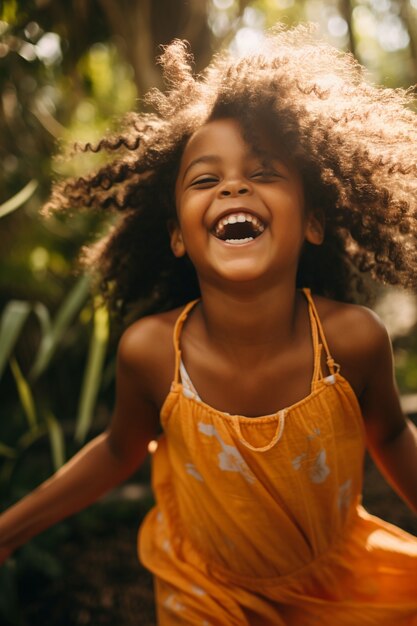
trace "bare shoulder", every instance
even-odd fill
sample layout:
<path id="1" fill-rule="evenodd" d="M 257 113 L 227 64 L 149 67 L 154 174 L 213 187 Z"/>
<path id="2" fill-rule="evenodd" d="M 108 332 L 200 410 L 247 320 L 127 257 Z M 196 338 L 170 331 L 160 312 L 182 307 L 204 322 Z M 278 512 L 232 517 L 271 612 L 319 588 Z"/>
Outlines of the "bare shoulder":
<path id="1" fill-rule="evenodd" d="M 343 303 L 335 301 L 319 296 L 315 296 L 314 300 L 322 323 L 327 335 L 333 339 L 337 344 L 338 348 L 352 350 L 356 349 L 363 353 L 369 350 L 372 351 L 386 341 L 388 334 L 385 326 L 380 318 L 375 312 L 368 308 L 360 305 Z"/>
<path id="2" fill-rule="evenodd" d="M 161 405 L 169 389 L 173 375 L 175 363 L 175 354 L 173 342 L 173 334 L 175 323 L 181 311 L 181 307 L 170 311 L 144 317 L 131 324 L 124 332 L 119 342 L 118 351 L 118 366 L 119 372 L 128 372 L 136 377 L 153 401 L 157 406 Z"/>
<path id="3" fill-rule="evenodd" d="M 391 359 L 391 346 L 389 336 L 385 326 L 377 314 L 367 307 L 353 304 L 348 304 L 330 300 L 316 295 L 314 299 L 317 309 L 332 356 L 341 366 L 342 373 L 351 383 L 359 396 L 367 384 L 369 373 L 374 367 L 377 361 L 382 358 Z"/>
<path id="4" fill-rule="evenodd" d="M 174 326 L 180 310 L 176 309 L 167 312 L 144 317 L 132 323 L 123 333 L 120 340 L 118 352 L 124 361 L 133 365 L 150 355 L 161 349 L 163 350 L 168 343 L 172 343 L 172 335 Z"/>

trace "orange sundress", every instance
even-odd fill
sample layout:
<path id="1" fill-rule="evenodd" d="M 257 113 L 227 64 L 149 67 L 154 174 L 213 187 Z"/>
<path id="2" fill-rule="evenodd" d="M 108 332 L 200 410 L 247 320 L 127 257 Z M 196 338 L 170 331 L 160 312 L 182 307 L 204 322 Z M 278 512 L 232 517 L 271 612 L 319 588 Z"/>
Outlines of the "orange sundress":
<path id="1" fill-rule="evenodd" d="M 183 324 L 195 302 L 188 303 L 179 317 L 174 330 L 176 361 L 174 383 L 161 411 L 161 422 L 164 430 L 153 458 L 153 487 L 157 503 L 144 520 L 139 535 L 140 560 L 155 576 L 158 626 L 417 626 L 417 538 L 367 513 L 360 504 L 365 444 L 363 420 L 355 393 L 330 356 L 321 324 L 309 290 L 303 290 L 308 300 L 314 355 L 314 369 L 310 394 L 299 402 L 275 414 L 257 418 L 231 415 L 218 411 L 187 392 L 180 378 L 180 337 Z M 326 352 L 330 376 L 323 376 L 320 355 L 323 346 Z"/>

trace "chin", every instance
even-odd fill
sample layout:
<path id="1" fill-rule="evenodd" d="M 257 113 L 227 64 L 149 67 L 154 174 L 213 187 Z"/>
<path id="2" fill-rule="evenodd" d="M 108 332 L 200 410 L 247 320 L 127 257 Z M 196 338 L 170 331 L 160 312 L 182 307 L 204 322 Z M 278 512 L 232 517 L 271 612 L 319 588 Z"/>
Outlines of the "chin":
<path id="1" fill-rule="evenodd" d="M 238 270 L 223 272 L 221 272 L 220 275 L 223 281 L 226 281 L 230 284 L 234 283 L 243 285 L 249 283 L 253 285 L 254 282 L 261 281 L 265 276 L 265 274 L 259 271 L 259 268 L 252 269 Z"/>

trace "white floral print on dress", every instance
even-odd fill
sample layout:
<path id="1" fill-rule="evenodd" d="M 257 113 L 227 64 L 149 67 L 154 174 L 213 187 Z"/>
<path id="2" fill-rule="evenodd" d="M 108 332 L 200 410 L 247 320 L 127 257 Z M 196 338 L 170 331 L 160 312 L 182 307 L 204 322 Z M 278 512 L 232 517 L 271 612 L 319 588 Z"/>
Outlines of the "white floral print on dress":
<path id="1" fill-rule="evenodd" d="M 345 514 L 348 510 L 350 505 L 352 492 L 352 480 L 348 479 L 339 487 L 338 500 L 338 506 L 340 513 Z"/>
<path id="2" fill-rule="evenodd" d="M 325 481 L 327 477 L 330 473 L 330 470 L 326 462 L 326 451 L 323 447 L 319 452 L 315 459 L 313 464 L 309 472 L 310 478 L 313 483 L 321 483 Z"/>
<path id="3" fill-rule="evenodd" d="M 320 428 L 314 428 L 311 433 L 306 436 L 307 442 L 306 448 L 303 452 L 292 459 L 292 465 L 295 471 L 300 470 L 303 465 L 307 464 L 308 468 L 308 474 L 311 481 L 316 484 L 324 482 L 330 473 L 330 469 L 327 463 L 327 455 L 326 450 L 322 447 L 314 457 L 311 448 L 311 442 L 320 436 Z"/>
<path id="4" fill-rule="evenodd" d="M 256 479 L 236 447 L 226 444 L 221 438 L 216 429 L 213 425 L 201 422 L 198 425 L 199 432 L 206 435 L 206 436 L 213 437 L 218 441 L 222 449 L 222 450 L 218 455 L 219 467 L 222 471 L 237 472 L 241 474 L 248 483 L 254 483 Z"/>
<path id="5" fill-rule="evenodd" d="M 166 598 L 163 603 L 164 607 L 172 611 L 176 612 L 180 612 L 184 610 L 184 606 L 174 593 L 173 595 L 173 593 L 166 597 Z"/>
<path id="6" fill-rule="evenodd" d="M 185 466 L 187 473 L 189 474 L 201 482 L 205 482 L 202 476 L 198 471 L 195 465 L 191 463 L 186 463 Z"/>

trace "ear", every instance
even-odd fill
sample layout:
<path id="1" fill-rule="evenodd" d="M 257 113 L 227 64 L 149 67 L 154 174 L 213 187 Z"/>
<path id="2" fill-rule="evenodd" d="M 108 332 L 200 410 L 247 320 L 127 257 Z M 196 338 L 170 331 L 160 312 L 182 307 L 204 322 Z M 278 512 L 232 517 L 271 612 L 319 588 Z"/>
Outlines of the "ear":
<path id="1" fill-rule="evenodd" d="M 323 243 L 325 231 L 325 222 L 324 215 L 323 211 L 319 210 L 310 211 L 310 212 L 307 218 L 307 222 L 306 226 L 305 237 L 306 241 L 314 245 L 319 245 Z"/>
<path id="2" fill-rule="evenodd" d="M 167 224 L 170 237 L 170 241 L 171 249 L 175 257 L 180 258 L 186 254 L 185 244 L 184 244 L 180 227 L 176 220 L 170 220 Z"/>

